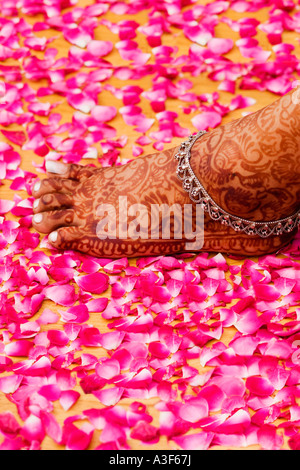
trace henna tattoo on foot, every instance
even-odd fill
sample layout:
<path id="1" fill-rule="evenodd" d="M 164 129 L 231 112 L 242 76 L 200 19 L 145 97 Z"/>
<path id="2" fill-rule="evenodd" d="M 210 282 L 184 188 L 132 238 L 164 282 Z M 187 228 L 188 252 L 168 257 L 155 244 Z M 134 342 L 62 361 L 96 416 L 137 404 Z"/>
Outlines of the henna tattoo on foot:
<path id="1" fill-rule="evenodd" d="M 34 211 L 40 217 L 33 221 L 34 228 L 43 233 L 55 233 L 51 242 L 55 247 L 62 249 L 73 249 L 96 256 L 117 258 L 123 256 L 130 257 L 180 253 L 186 251 L 187 238 L 176 239 L 178 218 L 170 218 L 170 235 L 167 240 L 162 237 L 163 219 L 157 220 L 156 230 L 160 236 L 155 239 L 151 238 L 151 233 L 141 230 L 149 225 L 146 217 L 127 214 L 129 223 L 134 224 L 135 231 L 148 236 L 132 238 L 120 237 L 102 239 L 97 236 L 98 217 L 96 209 L 103 205 L 112 207 L 116 216 L 115 223 L 119 232 L 124 232 L 121 199 L 126 197 L 128 207 L 145 208 L 150 215 L 152 205 L 183 208 L 191 203 L 188 195 L 183 189 L 176 175 L 177 162 L 173 159 L 178 148 L 172 148 L 163 152 L 137 158 L 125 165 L 107 168 L 97 168 L 59 163 L 48 167 L 49 177 L 32 191 L 35 198 Z M 230 213 L 254 221 L 264 220 L 269 221 L 289 216 L 299 208 L 300 180 L 300 105 L 294 102 L 290 93 L 263 109 L 210 131 L 195 143 L 191 153 L 191 165 L 197 177 L 217 204 Z M 277 251 L 291 240 L 295 232 L 265 239 L 237 232 L 204 214 L 204 238 L 201 251 L 221 252 L 249 256 L 261 255 Z M 195 232 L 196 218 L 193 214 L 192 227 Z"/>

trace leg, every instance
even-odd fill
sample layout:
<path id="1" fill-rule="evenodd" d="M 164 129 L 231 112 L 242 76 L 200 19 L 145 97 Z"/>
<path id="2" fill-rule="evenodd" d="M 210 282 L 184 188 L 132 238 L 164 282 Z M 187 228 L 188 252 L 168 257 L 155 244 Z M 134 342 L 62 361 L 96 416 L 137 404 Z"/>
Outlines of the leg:
<path id="1" fill-rule="evenodd" d="M 300 183 L 300 105 L 299 88 L 292 91 L 285 96 L 259 111 L 220 127 L 205 135 L 195 144 L 191 159 L 191 164 L 196 174 L 205 187 L 212 198 L 224 209 L 230 213 L 255 221 L 270 221 L 290 216 L 299 209 Z M 251 237 L 238 236 L 228 229 L 228 251 L 232 250 L 233 246 L 243 245 L 242 251 L 252 253 L 257 243 L 263 247 L 267 246 L 265 242 Z M 288 242 L 293 235 L 286 234 L 266 242 L 271 245 L 274 241 L 274 252 L 276 247 Z M 215 246 L 216 240 L 211 236 L 211 245 Z M 221 241 L 225 244 L 225 238 Z"/>
<path id="2" fill-rule="evenodd" d="M 147 208 L 149 214 L 152 206 L 165 204 L 169 206 L 191 204 L 188 194 L 183 189 L 176 175 L 177 162 L 173 159 L 177 149 L 173 148 L 162 153 L 140 157 L 123 166 L 101 169 L 91 169 L 75 165 L 59 164 L 51 167 L 51 177 L 42 181 L 40 187 L 35 188 L 33 194 L 37 199 L 34 210 L 38 218 L 32 223 L 39 232 L 51 233 L 52 245 L 58 248 L 78 250 L 96 256 L 112 257 L 169 254 L 185 251 L 185 240 L 174 239 L 175 230 L 172 226 L 170 239 L 153 240 L 150 236 L 142 238 L 118 237 L 122 224 L 122 209 L 119 201 L 126 196 L 128 207 L 140 205 Z M 213 130 L 198 140 L 192 150 L 191 163 L 196 175 L 212 198 L 223 208 L 232 214 L 256 221 L 278 219 L 290 215 L 298 209 L 300 174 L 300 111 L 291 92 L 262 110 Z M 274 252 L 290 241 L 295 232 L 265 239 L 236 232 L 232 229 L 212 220 L 205 213 L 204 222 L 204 243 L 201 251 L 223 252 L 246 255 L 259 255 Z M 115 215 L 117 237 L 104 240 L 97 236 L 98 217 L 97 210 L 105 205 L 111 207 Z"/>
<path id="3" fill-rule="evenodd" d="M 254 220 L 270 220 L 289 215 L 299 208 L 300 182 L 300 105 L 294 97 L 297 90 L 290 93 L 263 109 L 257 112 L 218 128 L 203 137 L 200 142 L 196 143 L 192 163 L 200 180 L 203 180 L 209 194 L 223 207 L 231 213 L 236 213 L 243 217 L 251 215 Z"/>

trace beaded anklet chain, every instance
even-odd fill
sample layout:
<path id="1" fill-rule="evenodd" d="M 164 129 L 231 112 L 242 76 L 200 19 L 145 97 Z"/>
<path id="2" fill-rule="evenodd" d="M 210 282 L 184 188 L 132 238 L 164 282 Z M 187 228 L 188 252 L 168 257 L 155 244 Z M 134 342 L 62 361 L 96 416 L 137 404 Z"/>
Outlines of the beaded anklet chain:
<path id="1" fill-rule="evenodd" d="M 213 220 L 219 220 L 221 223 L 231 227 L 236 231 L 241 231 L 249 235 L 257 235 L 263 238 L 266 238 L 272 235 L 280 235 L 286 232 L 290 232 L 300 224 L 300 210 L 289 217 L 284 218 L 273 221 L 263 222 L 265 221 L 257 222 L 235 216 L 222 209 L 208 194 L 194 173 L 190 165 L 191 151 L 194 144 L 206 131 L 200 131 L 195 135 L 191 135 L 188 140 L 182 143 L 179 150 L 174 157 L 178 160 L 178 165 L 176 173 L 178 177 L 182 182 L 183 189 L 188 192 L 191 200 L 197 204 L 200 204 L 203 210 L 208 213 Z"/>

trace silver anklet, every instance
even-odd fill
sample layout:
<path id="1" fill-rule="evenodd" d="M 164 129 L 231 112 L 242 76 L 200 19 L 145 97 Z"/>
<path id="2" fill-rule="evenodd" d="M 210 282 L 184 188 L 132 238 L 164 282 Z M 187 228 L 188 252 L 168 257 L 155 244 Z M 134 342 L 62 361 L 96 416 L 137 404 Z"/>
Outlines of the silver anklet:
<path id="1" fill-rule="evenodd" d="M 182 182 L 183 189 L 188 192 L 191 200 L 197 204 L 200 204 L 203 210 L 206 211 L 213 220 L 218 220 L 223 224 L 229 226 L 239 232 L 244 232 L 248 235 L 257 235 L 263 238 L 266 238 L 272 235 L 280 235 L 286 232 L 290 232 L 300 224 L 300 210 L 289 217 L 284 218 L 273 221 L 263 222 L 265 221 L 257 222 L 235 216 L 222 209 L 208 194 L 194 173 L 190 165 L 191 151 L 192 147 L 198 138 L 205 134 L 207 131 L 200 131 L 195 135 L 191 135 L 188 140 L 182 143 L 179 150 L 174 157 L 178 160 L 178 167 L 176 172 L 178 177 Z"/>

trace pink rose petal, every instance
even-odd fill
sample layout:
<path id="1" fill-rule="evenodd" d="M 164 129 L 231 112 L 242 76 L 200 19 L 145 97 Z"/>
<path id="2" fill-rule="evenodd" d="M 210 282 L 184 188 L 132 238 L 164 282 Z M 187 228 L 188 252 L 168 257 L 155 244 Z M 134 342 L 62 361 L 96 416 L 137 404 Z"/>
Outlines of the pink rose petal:
<path id="1" fill-rule="evenodd" d="M 74 302 L 76 297 L 75 296 L 75 290 L 73 286 L 69 285 L 60 285 L 62 286 L 56 285 L 58 286 L 50 286 L 45 288 L 44 291 L 45 296 L 49 299 L 60 305 L 67 306 L 72 305 Z"/>
<path id="2" fill-rule="evenodd" d="M 195 423 L 204 417 L 208 416 L 208 405 L 206 400 L 202 398 L 196 398 L 190 400 L 186 403 L 180 407 L 179 414 L 180 418 L 184 420 L 193 423 Z"/>
<path id="3" fill-rule="evenodd" d="M 91 111 L 91 116 L 98 122 L 105 122 L 110 121 L 117 115 L 117 111 L 115 107 L 111 106 L 109 106 L 97 105 L 96 107 L 95 105 Z"/>
<path id="4" fill-rule="evenodd" d="M 221 122 L 222 121 L 222 117 L 216 112 L 212 111 L 205 111 L 200 114 L 197 115 L 191 119 L 191 121 L 194 127 L 199 130 L 208 130 L 208 128 L 214 128 L 218 126 Z"/>
<path id="5" fill-rule="evenodd" d="M 102 273 L 92 273 L 85 275 L 76 277 L 75 280 L 78 286 L 82 289 L 87 292 L 99 294 L 103 292 L 108 288 L 108 284 L 109 280 L 108 276 Z"/>
<path id="6" fill-rule="evenodd" d="M 215 38 L 213 38 L 209 40 L 207 45 L 208 49 L 214 53 L 221 55 L 227 53 L 233 48 L 234 44 L 233 40 L 231 39 Z"/>
<path id="7" fill-rule="evenodd" d="M 113 359 L 106 359 L 108 360 L 104 360 L 101 364 L 97 364 L 96 369 L 96 373 L 102 378 L 108 379 L 112 379 L 115 376 L 120 373 L 120 367 L 119 362 Z"/>
<path id="8" fill-rule="evenodd" d="M 109 41 L 97 40 L 91 40 L 87 45 L 87 50 L 93 55 L 99 57 L 108 55 L 112 50 L 113 48 L 113 43 Z"/>
<path id="9" fill-rule="evenodd" d="M 62 390 L 59 399 L 59 401 L 64 410 L 69 410 L 77 401 L 80 397 L 80 393 L 78 391 L 74 390 Z"/>
<path id="10" fill-rule="evenodd" d="M 25 421 L 23 427 L 22 425 L 21 434 L 28 442 L 35 441 L 40 442 L 44 439 L 45 435 L 44 427 L 40 418 L 36 416 L 32 415 L 30 415 Z"/>
<path id="11" fill-rule="evenodd" d="M 90 432 L 86 432 L 80 429 L 73 425 L 69 425 L 65 430 L 66 438 L 66 449 L 69 450 L 77 451 L 82 450 L 86 450 L 88 447 L 90 443 L 92 438 L 93 433 L 92 429 Z"/>
<path id="12" fill-rule="evenodd" d="M 11 211 L 15 204 L 14 202 L 10 200 L 0 199 L 0 214 L 4 214 Z"/>
<path id="13" fill-rule="evenodd" d="M 172 439 L 183 449 L 186 450 L 207 450 L 209 447 L 212 441 L 214 435 L 213 433 L 199 432 L 201 433 L 188 434 L 190 435 L 176 437 Z"/>
<path id="14" fill-rule="evenodd" d="M 246 386 L 249 390 L 252 393 L 259 396 L 268 396 L 272 394 L 274 390 L 274 388 L 270 382 L 266 378 L 253 376 L 252 377 L 248 377 L 246 382 Z"/>
<path id="15" fill-rule="evenodd" d="M 258 433 L 258 440 L 263 450 L 280 450 L 283 444 L 283 437 L 277 434 L 275 426 L 266 424 L 259 429 L 257 435 Z"/>
<path id="16" fill-rule="evenodd" d="M 114 388 L 105 389 L 94 393 L 103 405 L 108 406 L 112 406 L 119 402 L 123 394 L 124 389 L 116 387 L 112 387 Z"/>
<path id="17" fill-rule="evenodd" d="M 40 418 L 41 416 L 41 421 L 46 434 L 51 438 L 58 444 L 62 443 L 61 442 L 62 436 L 62 431 L 61 427 L 58 423 L 54 416 L 50 414 L 43 411 L 41 411 Z"/>
<path id="18" fill-rule="evenodd" d="M 27 138 L 26 137 L 25 133 L 22 131 L 13 131 L 1 130 L 2 134 L 9 140 L 14 143 L 20 146 L 22 146 L 25 142 Z"/>
<path id="19" fill-rule="evenodd" d="M 21 427 L 14 416 L 11 412 L 7 411 L 0 414 L 0 430 L 3 435 L 7 437 L 10 437 L 15 438 L 20 430 Z"/>
<path id="20" fill-rule="evenodd" d="M 20 376 L 16 375 L 11 375 L 13 376 L 0 377 L 0 390 L 4 393 L 6 394 L 13 393 L 17 390 L 23 378 L 20 374 Z"/>

